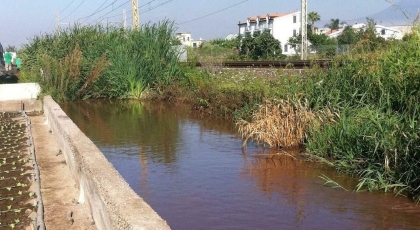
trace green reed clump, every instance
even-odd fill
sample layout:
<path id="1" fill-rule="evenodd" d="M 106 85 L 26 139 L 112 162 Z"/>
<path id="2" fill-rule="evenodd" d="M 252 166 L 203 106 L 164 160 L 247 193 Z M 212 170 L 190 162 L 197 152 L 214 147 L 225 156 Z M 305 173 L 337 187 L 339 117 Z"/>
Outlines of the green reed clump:
<path id="1" fill-rule="evenodd" d="M 181 76 L 179 67 L 177 50 L 172 48 L 175 41 L 173 23 L 168 21 L 164 21 L 156 24 L 144 24 L 140 30 L 126 30 L 117 27 L 89 26 L 76 25 L 56 33 L 43 36 L 37 36 L 31 39 L 28 44 L 23 47 L 22 54 L 25 63 L 24 74 L 36 76 L 44 92 L 51 93 L 56 99 L 67 100 L 72 100 L 84 98 L 98 98 L 102 97 L 115 98 L 138 97 L 146 87 L 156 87 L 160 85 L 170 84 Z"/>
<path id="2" fill-rule="evenodd" d="M 420 36 L 416 30 L 411 37 L 403 41 L 391 41 L 378 48 L 373 52 L 362 54 L 358 53 L 345 56 L 340 60 L 341 65 L 324 72 L 319 72 L 315 78 L 318 84 L 306 88 L 305 98 L 309 101 L 312 109 L 319 111 L 330 109 L 337 111 L 335 122 L 325 122 L 320 125 L 315 122 L 309 132 L 306 146 L 309 152 L 325 158 L 331 162 L 340 170 L 353 174 L 361 175 L 358 190 L 363 189 L 373 190 L 382 189 L 386 191 L 392 189 L 398 192 L 406 191 L 417 197 L 420 193 L 420 127 L 419 123 L 420 99 L 420 66 L 417 61 L 420 56 Z"/>

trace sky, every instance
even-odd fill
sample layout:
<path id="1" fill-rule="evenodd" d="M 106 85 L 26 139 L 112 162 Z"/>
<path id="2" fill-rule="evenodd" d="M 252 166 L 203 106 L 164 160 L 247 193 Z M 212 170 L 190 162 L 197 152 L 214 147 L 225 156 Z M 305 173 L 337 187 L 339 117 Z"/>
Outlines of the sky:
<path id="1" fill-rule="evenodd" d="M 199 39 L 210 40 L 216 38 L 224 38 L 229 34 L 238 32 L 238 21 L 245 22 L 247 17 L 270 13 L 282 13 L 300 11 L 301 0 L 139 0 L 140 23 L 155 23 L 166 19 L 174 21 L 177 32 L 190 32 L 193 39 Z M 131 17 L 131 0 L 38 0 L 34 1 L 24 0 L 18 0 L 10 1 L 0 0 L 0 41 L 4 47 L 11 45 L 19 48 L 33 37 L 42 33 L 53 33 L 56 27 L 56 16 L 57 12 L 61 27 L 66 27 L 78 21 L 86 24 L 105 23 L 114 24 L 123 22 L 123 10 L 127 10 L 127 19 Z M 308 0 L 308 12 L 315 11 L 320 15 L 322 21 L 328 21 L 333 18 L 338 18 L 342 21 L 365 17 L 378 12 L 390 6 L 389 0 Z M 126 24 L 131 26 L 131 18 Z"/>

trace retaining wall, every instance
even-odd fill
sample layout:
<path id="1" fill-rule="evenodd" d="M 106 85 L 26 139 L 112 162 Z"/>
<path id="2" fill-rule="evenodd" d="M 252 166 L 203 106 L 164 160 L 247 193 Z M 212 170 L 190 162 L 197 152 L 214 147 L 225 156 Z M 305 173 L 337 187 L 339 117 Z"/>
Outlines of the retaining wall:
<path id="1" fill-rule="evenodd" d="M 21 100 L 36 99 L 40 91 L 40 86 L 36 83 L 19 83 L 17 84 L 0 84 L 0 101 L 12 101 Z"/>
<path id="2" fill-rule="evenodd" d="M 18 84 L 0 84 L 0 112 L 9 111 L 17 111 L 24 110 L 28 112 L 34 111 L 38 111 L 42 110 L 42 101 L 37 100 L 40 90 L 40 86 L 36 83 L 20 83 Z"/>
<path id="3" fill-rule="evenodd" d="M 166 222 L 141 198 L 133 191 L 117 171 L 107 160 L 102 153 L 88 137 L 79 129 L 50 96 L 44 97 L 44 113 L 47 119 L 47 122 L 58 141 L 62 152 L 80 191 L 79 203 L 87 202 L 90 208 L 93 219 L 98 229 L 108 230 L 113 229 L 170 229 Z"/>

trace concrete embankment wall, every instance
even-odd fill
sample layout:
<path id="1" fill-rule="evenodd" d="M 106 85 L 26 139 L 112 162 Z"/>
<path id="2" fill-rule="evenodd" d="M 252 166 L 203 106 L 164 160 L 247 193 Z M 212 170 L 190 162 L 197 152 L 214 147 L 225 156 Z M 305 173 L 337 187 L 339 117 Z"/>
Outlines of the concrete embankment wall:
<path id="1" fill-rule="evenodd" d="M 15 111 L 24 110 L 28 111 L 41 110 L 42 108 L 42 101 L 36 100 L 38 95 L 40 91 L 40 86 L 36 83 L 20 83 L 18 84 L 0 84 L 0 112 L 7 111 Z"/>
<path id="2" fill-rule="evenodd" d="M 98 229 L 102 229 L 106 230 L 113 229 L 170 229 L 166 222 L 140 197 L 133 191 L 117 171 L 107 160 L 102 153 L 84 133 L 79 129 L 50 96 L 44 97 L 44 112 L 49 126 L 58 141 L 63 154 L 75 180 L 79 187 L 80 191 L 79 202 L 87 202 L 91 210 L 92 216 Z"/>

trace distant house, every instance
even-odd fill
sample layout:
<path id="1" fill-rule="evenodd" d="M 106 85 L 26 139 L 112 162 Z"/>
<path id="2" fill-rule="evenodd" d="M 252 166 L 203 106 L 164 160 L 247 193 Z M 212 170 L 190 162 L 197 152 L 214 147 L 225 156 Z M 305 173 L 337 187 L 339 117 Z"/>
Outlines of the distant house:
<path id="1" fill-rule="evenodd" d="M 393 38 L 394 39 L 402 39 L 404 35 L 403 31 L 400 30 L 400 28 L 396 27 L 395 28 L 391 27 L 387 27 L 380 25 L 375 25 L 375 32 L 378 37 L 381 37 L 385 39 L 385 40 Z M 323 28 L 318 30 L 319 35 L 320 34 L 324 34 L 330 38 L 336 38 L 340 35 L 341 35 L 345 27 L 349 26 L 348 25 L 344 25 L 339 28 L 340 29 L 332 30 L 332 31 L 328 28 Z M 355 32 L 356 31 L 363 30 L 367 28 L 367 25 L 363 23 L 357 23 L 351 26 Z"/>
<path id="2" fill-rule="evenodd" d="M 337 29 L 332 30 L 328 28 L 326 29 L 321 29 L 320 32 L 324 34 L 329 38 L 336 38 L 340 35 L 341 35 L 343 31 L 346 26 L 344 25 L 345 26 L 341 26 Z"/>
<path id="3" fill-rule="evenodd" d="M 232 40 L 237 38 L 239 36 L 236 34 L 230 34 L 226 36 L 225 39 L 226 40 Z"/>
<path id="4" fill-rule="evenodd" d="M 403 37 L 403 32 L 397 29 L 395 29 L 379 25 L 375 25 L 375 30 L 377 35 L 385 39 L 386 40 L 391 38 L 396 39 L 402 39 Z"/>
<path id="5" fill-rule="evenodd" d="M 282 48 L 282 53 L 285 55 L 292 55 L 296 54 L 295 48 L 288 44 L 289 38 L 298 35 L 300 31 L 301 27 L 301 14 L 300 10 L 295 12 L 285 13 L 277 13 L 273 14 L 261 15 L 254 17 L 248 17 L 247 22 L 239 22 L 239 34 L 245 37 L 248 32 L 252 35 L 257 32 L 269 31 L 272 36 L 281 42 Z"/>
<path id="6" fill-rule="evenodd" d="M 190 47 L 198 47 L 206 40 L 201 39 L 197 40 L 192 39 L 191 34 L 192 33 L 188 33 L 182 32 L 184 33 L 176 33 L 176 36 L 183 46 L 184 45 Z"/>

